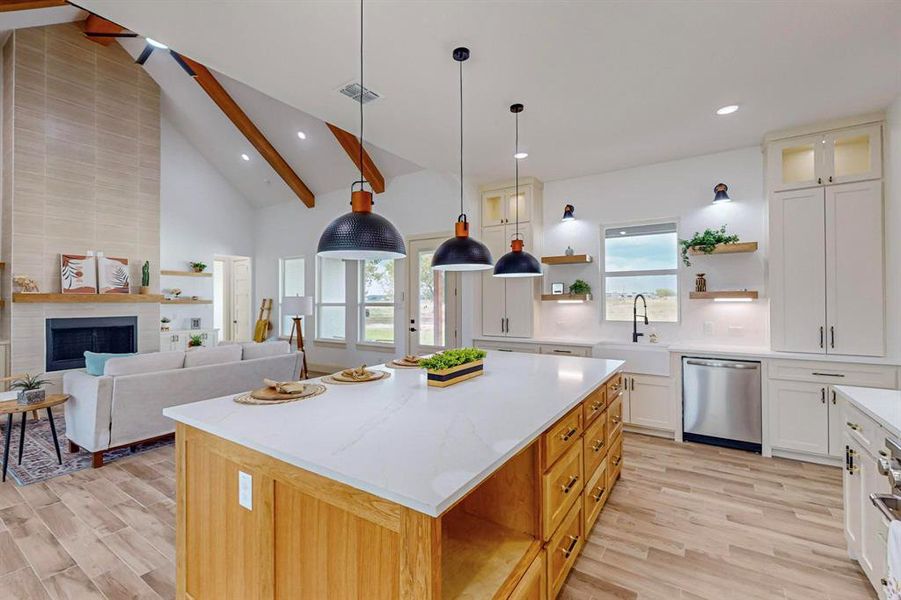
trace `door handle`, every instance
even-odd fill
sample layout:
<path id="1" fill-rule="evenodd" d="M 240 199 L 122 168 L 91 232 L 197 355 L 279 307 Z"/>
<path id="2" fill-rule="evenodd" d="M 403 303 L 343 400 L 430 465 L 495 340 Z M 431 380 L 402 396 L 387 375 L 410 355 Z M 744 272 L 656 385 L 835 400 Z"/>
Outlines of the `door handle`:
<path id="1" fill-rule="evenodd" d="M 505 322 L 506 332 L 509 333 L 509 318 L 505 318 Z"/>
<path id="2" fill-rule="evenodd" d="M 822 348 L 824 347 L 824 327 L 820 325 L 819 330 L 820 334 L 820 338 L 819 347 Z"/>
<path id="3" fill-rule="evenodd" d="M 832 404 L 835 405 L 836 405 L 836 393 L 834 389 L 832 391 L 831 389 Z"/>
<path id="4" fill-rule="evenodd" d="M 826 402 L 826 390 L 825 388 L 821 388 L 821 401 L 824 405 Z"/>
<path id="5" fill-rule="evenodd" d="M 834 349 L 835 347 L 835 343 L 834 326 L 830 326 L 830 347 Z"/>

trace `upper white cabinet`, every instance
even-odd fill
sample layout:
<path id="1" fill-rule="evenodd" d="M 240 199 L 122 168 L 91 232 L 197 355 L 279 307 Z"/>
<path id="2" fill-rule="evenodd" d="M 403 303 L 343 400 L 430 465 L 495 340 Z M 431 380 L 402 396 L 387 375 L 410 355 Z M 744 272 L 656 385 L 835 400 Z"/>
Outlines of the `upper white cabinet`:
<path id="1" fill-rule="evenodd" d="M 881 124 L 872 124 L 809 135 L 788 138 L 772 142 L 767 145 L 767 159 L 769 187 L 773 191 L 782 191 L 841 183 L 879 179 L 882 175 L 882 153 Z"/>
<path id="2" fill-rule="evenodd" d="M 518 196 L 514 187 L 510 187 L 482 192 L 482 227 L 487 227 L 508 224 L 515 224 L 517 207 L 518 204 L 518 219 L 520 223 L 528 223 L 532 221 L 533 201 L 533 183 L 520 185 Z"/>

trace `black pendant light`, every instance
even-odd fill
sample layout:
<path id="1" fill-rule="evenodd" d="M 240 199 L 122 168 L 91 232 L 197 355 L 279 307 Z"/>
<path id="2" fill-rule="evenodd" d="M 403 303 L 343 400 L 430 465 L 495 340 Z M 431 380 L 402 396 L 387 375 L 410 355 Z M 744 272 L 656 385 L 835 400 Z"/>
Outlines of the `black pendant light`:
<path id="1" fill-rule="evenodd" d="M 486 270 L 492 268 L 493 262 L 489 249 L 482 243 L 469 236 L 469 224 L 463 206 L 463 88 L 462 65 L 470 56 L 469 48 L 461 47 L 453 50 L 453 59 L 459 62 L 460 73 L 460 214 L 455 225 L 455 237 L 450 238 L 441 244 L 433 255 L 432 262 L 432 268 L 436 270 L 451 271 L 467 271 Z"/>
<path id="2" fill-rule="evenodd" d="M 535 257 L 523 250 L 524 243 L 518 228 L 518 207 L 519 203 L 518 182 L 518 167 L 519 161 L 515 159 L 515 233 L 511 245 L 511 251 L 500 258 L 494 268 L 494 276 L 508 278 L 533 277 L 539 277 L 543 274 L 539 263 Z M 518 116 L 524 109 L 523 104 L 513 104 L 509 110 L 516 115 L 515 155 L 519 153 L 518 146 Z"/>
<path id="3" fill-rule="evenodd" d="M 363 157 L 363 96 L 365 92 L 363 74 L 363 0 L 360 0 L 360 94 L 359 103 L 360 125 L 359 163 L 360 171 L 360 179 L 352 184 L 351 205 L 352 211 L 341 216 L 330 223 L 321 235 L 318 246 L 318 255 L 324 257 L 354 260 L 398 259 L 407 256 L 403 238 L 390 221 L 372 212 L 372 192 L 364 190 L 366 182 L 362 173 Z M 360 190 L 353 190 L 358 183 Z"/>

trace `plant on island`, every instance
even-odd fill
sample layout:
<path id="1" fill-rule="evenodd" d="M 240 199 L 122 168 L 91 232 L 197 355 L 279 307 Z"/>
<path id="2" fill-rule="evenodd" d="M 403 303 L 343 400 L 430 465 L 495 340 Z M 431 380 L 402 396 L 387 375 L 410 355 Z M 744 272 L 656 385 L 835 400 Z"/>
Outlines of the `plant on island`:
<path id="1" fill-rule="evenodd" d="M 438 371 L 477 361 L 483 359 L 487 354 L 484 350 L 473 348 L 461 348 L 457 349 L 451 349 L 435 354 L 430 357 L 419 360 L 419 367 L 432 371 Z"/>
<path id="2" fill-rule="evenodd" d="M 693 249 L 709 254 L 713 253 L 718 244 L 733 244 L 739 242 L 739 237 L 736 235 L 726 235 L 726 224 L 717 230 L 707 229 L 702 233 L 695 232 L 694 236 L 690 239 L 680 241 L 682 259 L 685 266 L 692 266 L 689 257 L 689 251 Z"/>
<path id="3" fill-rule="evenodd" d="M 586 295 L 591 293 L 591 286 L 585 281 L 580 279 L 576 279 L 569 287 L 569 293 L 572 295 L 581 295 L 586 294 Z"/>

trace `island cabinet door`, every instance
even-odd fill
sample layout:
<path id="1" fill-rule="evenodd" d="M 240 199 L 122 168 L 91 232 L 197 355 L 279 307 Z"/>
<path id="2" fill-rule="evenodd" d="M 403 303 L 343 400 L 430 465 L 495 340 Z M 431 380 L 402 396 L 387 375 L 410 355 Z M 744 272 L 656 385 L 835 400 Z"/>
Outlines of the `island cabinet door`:
<path id="1" fill-rule="evenodd" d="M 547 582 L 546 553 L 543 549 L 529 567 L 516 587 L 508 598 L 508 600 L 546 600 L 547 596 Z"/>

